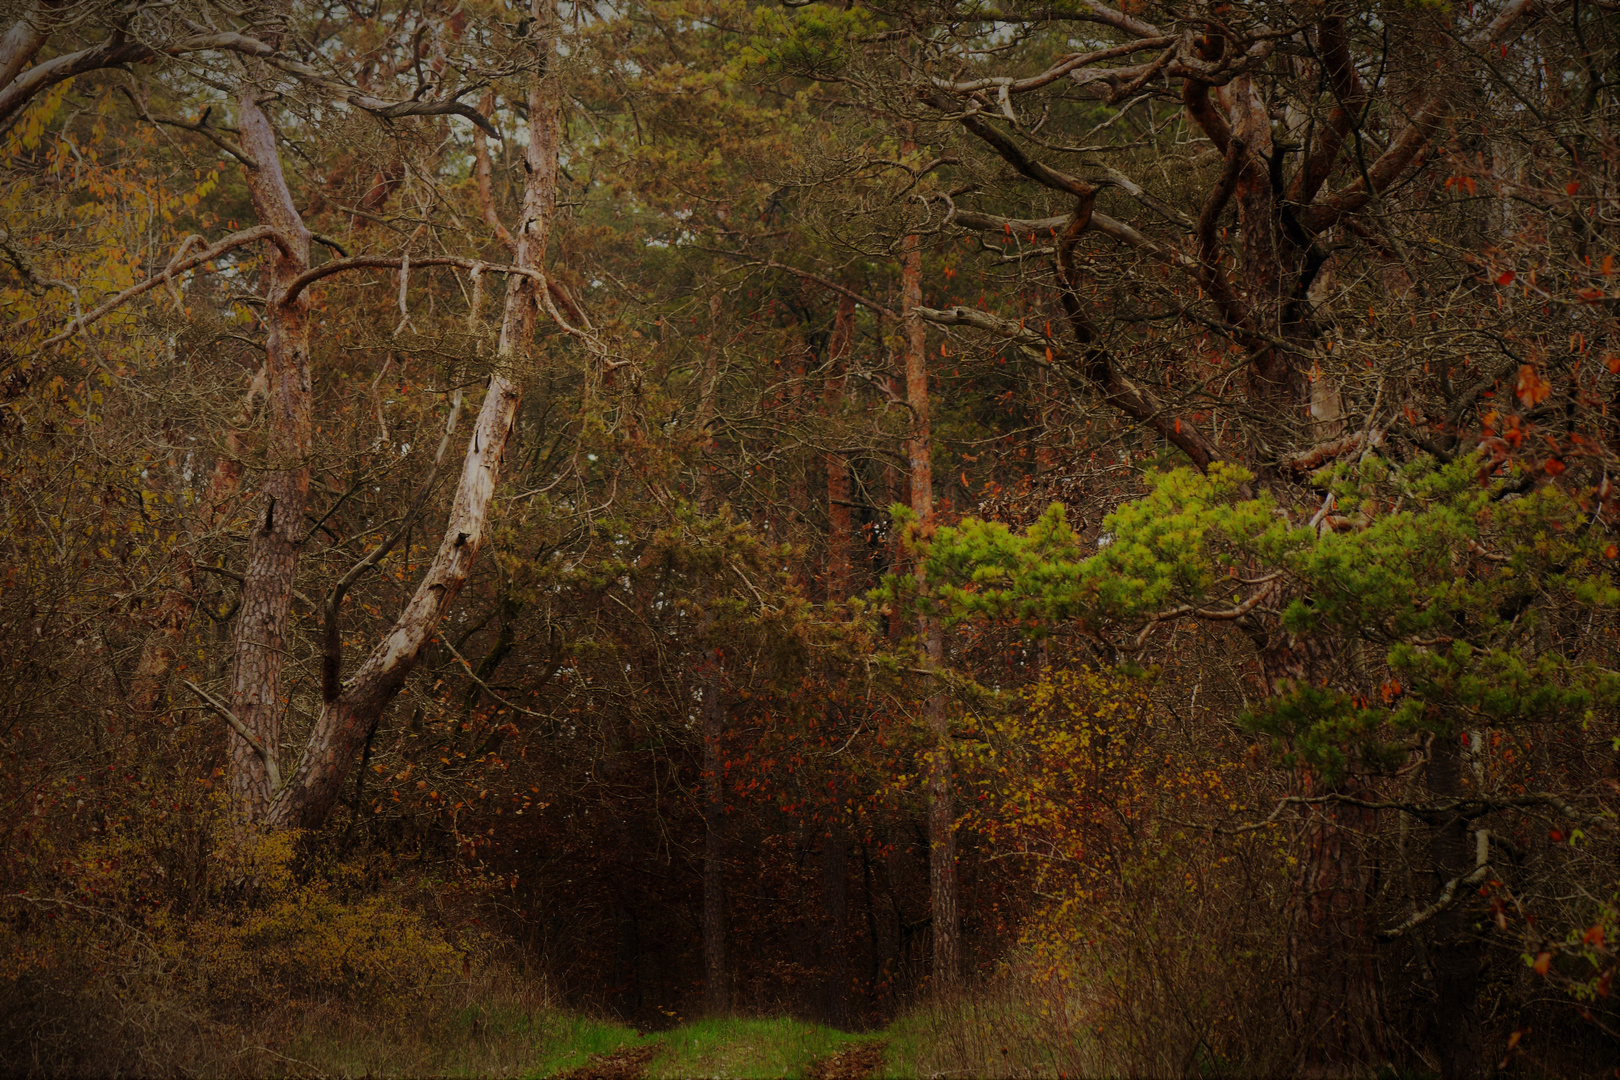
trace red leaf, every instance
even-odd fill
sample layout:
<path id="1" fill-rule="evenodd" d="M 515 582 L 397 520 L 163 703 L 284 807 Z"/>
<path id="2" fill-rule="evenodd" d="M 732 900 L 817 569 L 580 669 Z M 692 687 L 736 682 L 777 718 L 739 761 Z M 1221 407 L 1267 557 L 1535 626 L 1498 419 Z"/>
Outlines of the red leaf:
<path id="1" fill-rule="evenodd" d="M 1542 951 L 1536 957 L 1531 969 L 1537 974 L 1543 976 L 1547 975 L 1551 965 L 1552 955 L 1550 951 Z"/>
<path id="2" fill-rule="evenodd" d="M 1552 385 L 1543 379 L 1532 365 L 1521 365 L 1517 385 L 1517 395 L 1526 406 L 1533 406 L 1545 400 L 1551 395 Z"/>
<path id="3" fill-rule="evenodd" d="M 1589 287 L 1577 291 L 1576 296 L 1581 300 L 1588 303 L 1594 303 L 1606 298 L 1606 294 L 1603 290 L 1593 287 Z"/>
<path id="4" fill-rule="evenodd" d="M 1548 475 L 1556 476 L 1564 472 L 1566 468 L 1562 461 L 1556 458 L 1549 458 L 1544 464 L 1543 468 Z"/>
<path id="5" fill-rule="evenodd" d="M 1501 286 L 1505 286 L 1510 284 L 1514 281 L 1516 274 L 1511 270 L 1506 270 L 1497 276 L 1495 283 Z"/>

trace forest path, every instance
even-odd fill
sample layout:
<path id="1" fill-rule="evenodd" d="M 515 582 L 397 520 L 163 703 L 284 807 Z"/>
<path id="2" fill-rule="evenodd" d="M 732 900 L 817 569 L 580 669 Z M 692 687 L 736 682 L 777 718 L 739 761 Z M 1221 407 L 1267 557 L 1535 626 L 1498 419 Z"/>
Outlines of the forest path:
<path id="1" fill-rule="evenodd" d="M 728 1018 L 699 1019 L 653 1035 L 611 1023 L 575 1020 L 547 1055 L 555 1064 L 540 1067 L 538 1074 L 557 1080 L 668 1080 L 691 1077 L 722 1077 L 785 1080 L 865 1080 L 884 1071 L 888 1041 L 787 1018 Z"/>
<path id="2" fill-rule="evenodd" d="M 624 1048 L 607 1054 L 593 1054 L 585 1065 L 560 1075 L 559 1080 L 641 1080 L 645 1075 L 647 1066 L 661 1047 L 650 1045 Z"/>
<path id="3" fill-rule="evenodd" d="M 815 1063 L 807 1074 L 807 1080 L 865 1080 L 884 1065 L 886 1044 L 881 1042 L 869 1042 L 849 1047 L 830 1057 Z"/>

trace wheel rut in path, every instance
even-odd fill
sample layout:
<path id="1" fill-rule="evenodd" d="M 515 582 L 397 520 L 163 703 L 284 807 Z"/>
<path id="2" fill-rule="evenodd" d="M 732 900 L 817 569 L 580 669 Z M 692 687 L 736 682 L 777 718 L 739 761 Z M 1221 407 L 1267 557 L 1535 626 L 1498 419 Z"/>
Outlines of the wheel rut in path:
<path id="1" fill-rule="evenodd" d="M 885 1043 L 863 1043 L 846 1049 L 813 1065 L 807 1075 L 807 1080 L 865 1080 L 883 1065 L 885 1060 Z"/>
<path id="2" fill-rule="evenodd" d="M 557 1080 L 642 1080 L 648 1064 L 656 1054 L 657 1046 L 641 1046 L 621 1049 L 608 1054 L 591 1055 L 586 1064 L 561 1075 Z"/>

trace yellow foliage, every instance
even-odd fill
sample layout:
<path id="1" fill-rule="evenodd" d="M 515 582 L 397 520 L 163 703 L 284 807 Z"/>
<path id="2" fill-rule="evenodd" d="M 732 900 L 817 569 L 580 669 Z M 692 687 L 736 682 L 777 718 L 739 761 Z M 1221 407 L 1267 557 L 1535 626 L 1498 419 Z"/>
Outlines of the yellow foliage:
<path id="1" fill-rule="evenodd" d="M 297 833 L 258 836 L 222 816 L 213 822 L 216 842 L 210 851 L 193 824 L 120 831 L 82 847 L 73 861 L 73 889 L 9 896 L 0 923 L 0 996 L 30 996 L 29 987 L 72 998 L 120 983 L 160 987 L 165 995 L 215 1019 L 249 1015 L 295 1004 L 348 1000 L 369 1012 L 394 1012 L 462 973 L 468 960 L 441 929 L 405 904 L 402 896 L 370 887 L 371 874 L 357 862 L 311 868 Z M 201 857 L 186 859 L 183 848 L 199 844 Z"/>
<path id="2" fill-rule="evenodd" d="M 980 833 L 999 853 L 1033 860 L 1042 893 L 1061 894 L 1066 904 L 1094 892 L 1099 876 L 1109 873 L 1107 839 L 1135 814 L 1148 791 L 1146 718 L 1151 708 L 1140 685 L 1117 674 L 1087 670 L 1049 671 L 1024 693 L 1021 706 L 995 719 L 979 732 L 981 739 L 961 756 L 970 800 L 962 823 Z"/>

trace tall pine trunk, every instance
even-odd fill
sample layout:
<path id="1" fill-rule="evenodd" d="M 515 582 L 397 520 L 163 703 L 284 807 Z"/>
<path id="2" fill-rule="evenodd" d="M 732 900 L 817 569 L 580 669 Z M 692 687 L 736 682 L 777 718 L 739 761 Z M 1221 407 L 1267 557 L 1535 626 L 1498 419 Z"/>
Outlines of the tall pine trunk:
<path id="1" fill-rule="evenodd" d="M 245 171 L 249 194 L 260 223 L 276 228 L 282 237 L 267 274 L 265 310 L 268 436 L 254 519 L 249 535 L 246 568 L 234 637 L 229 706 L 236 719 L 258 742 L 257 748 L 234 726 L 227 735 L 230 761 L 229 790 L 243 812 L 252 820 L 264 819 L 273 796 L 269 757 L 279 754 L 284 704 L 282 682 L 292 602 L 309 494 L 313 409 L 307 291 L 290 302 L 283 298 L 288 284 L 309 268 L 311 235 L 296 208 L 281 169 L 276 134 L 258 104 L 258 79 L 249 76 L 238 91 L 237 107 L 242 146 L 259 166 Z M 262 66 L 254 63 L 252 75 L 263 74 Z"/>
<path id="2" fill-rule="evenodd" d="M 711 637 L 712 617 L 706 615 L 701 640 L 708 654 L 700 662 L 702 719 L 702 813 L 705 832 L 703 870 L 702 925 L 706 1011 L 711 1015 L 725 1015 L 730 1008 L 726 961 L 726 907 L 724 877 L 725 843 L 725 816 L 723 762 L 720 751 L 726 720 L 718 655 Z M 722 295 L 716 291 L 710 302 L 710 332 L 695 430 L 699 445 L 697 492 L 700 514 L 713 514 L 715 501 L 708 461 L 722 346 Z"/>
<path id="3" fill-rule="evenodd" d="M 929 744 L 926 782 L 929 848 L 929 870 L 933 949 L 933 981 L 936 994 L 954 988 L 960 980 L 960 961 L 952 766 L 944 695 L 932 687 L 924 707 Z M 925 326 L 914 310 L 922 305 L 920 238 L 914 234 L 905 237 L 902 249 L 902 318 L 904 323 L 907 400 L 912 412 L 912 431 L 907 445 L 910 487 L 910 505 L 925 543 L 934 526 L 931 456 L 931 435 Z M 932 610 L 923 560 L 916 562 L 918 594 L 918 630 L 927 669 L 937 672 L 943 661 L 943 625 Z"/>
<path id="4" fill-rule="evenodd" d="M 1467 903 L 1455 903 L 1435 916 L 1431 924 L 1432 940 L 1429 951 L 1435 982 L 1436 1000 L 1430 1041 L 1438 1055 L 1442 1080 L 1475 1080 L 1482 1075 L 1482 1035 L 1477 1003 L 1481 977 L 1480 945 L 1473 931 Z M 1465 875 L 1475 868 L 1472 822 L 1459 814 L 1431 825 L 1430 850 L 1437 899 L 1449 880 Z M 1435 804 L 1458 802 L 1465 796 L 1459 733 L 1442 733 L 1435 736 L 1425 779 Z"/>
<path id="5" fill-rule="evenodd" d="M 848 922 L 848 831 L 844 816 L 844 786 L 836 775 L 832 780 L 832 803 L 823 845 L 822 874 L 822 955 L 826 984 L 825 1005 L 827 1021 L 845 1028 L 850 1022 L 849 996 L 851 976 L 847 944 Z M 854 538 L 849 461 L 836 448 L 826 454 L 828 513 L 826 596 L 829 606 L 848 599 L 853 581 L 851 550 Z M 831 439 L 841 439 L 840 417 L 843 411 L 846 379 L 844 365 L 854 331 L 855 300 L 847 295 L 840 298 L 829 345 L 829 372 L 823 398 Z M 825 729 L 834 738 L 840 737 L 841 711 L 831 699 L 824 709 Z"/>

